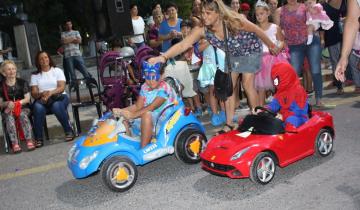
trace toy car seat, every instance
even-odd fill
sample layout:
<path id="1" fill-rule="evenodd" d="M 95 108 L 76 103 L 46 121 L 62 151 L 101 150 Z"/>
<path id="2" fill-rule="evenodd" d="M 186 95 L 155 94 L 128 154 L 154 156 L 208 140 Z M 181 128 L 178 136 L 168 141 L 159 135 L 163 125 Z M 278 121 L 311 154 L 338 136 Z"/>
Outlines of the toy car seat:
<path id="1" fill-rule="evenodd" d="M 251 130 L 252 127 L 252 134 L 271 135 L 285 133 L 284 127 L 283 125 L 283 121 L 272 116 L 262 113 L 257 114 L 259 115 L 247 115 L 244 119 L 241 125 L 239 126 L 238 130 L 241 132 L 245 132 Z"/>

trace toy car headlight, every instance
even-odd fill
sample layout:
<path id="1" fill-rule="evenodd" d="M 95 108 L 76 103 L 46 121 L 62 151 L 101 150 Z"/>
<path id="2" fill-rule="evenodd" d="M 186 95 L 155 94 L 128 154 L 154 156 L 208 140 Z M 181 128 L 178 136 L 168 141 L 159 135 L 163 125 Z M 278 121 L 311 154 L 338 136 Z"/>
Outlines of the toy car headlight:
<path id="1" fill-rule="evenodd" d="M 76 150 L 76 144 L 74 144 L 70 149 L 68 152 L 68 161 L 71 161 L 72 157 Z"/>
<path id="2" fill-rule="evenodd" d="M 230 160 L 233 161 L 233 160 L 237 160 L 238 159 L 250 149 L 250 147 L 248 147 L 246 148 L 241 150 L 236 153 L 232 156 Z"/>
<path id="3" fill-rule="evenodd" d="M 83 169 L 87 168 L 91 161 L 95 159 L 97 156 L 99 152 L 97 151 L 94 152 L 90 155 L 85 157 L 80 161 L 79 166 L 82 170 Z"/>

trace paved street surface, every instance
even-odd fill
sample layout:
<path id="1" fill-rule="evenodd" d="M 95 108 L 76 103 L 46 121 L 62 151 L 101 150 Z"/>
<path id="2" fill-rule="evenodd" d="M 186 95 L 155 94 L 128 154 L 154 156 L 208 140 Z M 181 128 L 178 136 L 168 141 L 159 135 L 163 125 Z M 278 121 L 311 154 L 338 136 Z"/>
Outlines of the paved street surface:
<path id="1" fill-rule="evenodd" d="M 80 180 L 75 180 L 66 166 L 67 152 L 72 143 L 65 143 L 62 139 L 64 134 L 55 120 L 48 117 L 51 139 L 43 148 L 30 152 L 23 152 L 17 155 L 5 154 L 1 146 L 0 161 L 0 209 L 147 209 L 292 209 L 360 209 L 360 142 L 359 138 L 360 120 L 360 96 L 349 94 L 339 97 L 331 91 L 326 91 L 325 103 L 332 106 L 328 111 L 334 115 L 336 134 L 334 153 L 328 157 L 324 158 L 309 157 L 285 168 L 278 168 L 277 173 L 273 181 L 265 186 L 259 186 L 246 179 L 231 179 L 212 175 L 200 169 L 199 165 L 188 165 L 176 160 L 175 156 L 169 156 L 139 168 L 138 180 L 134 187 L 125 193 L 113 193 L 103 186 L 100 176 L 96 175 Z M 96 114 L 93 109 L 85 109 L 81 111 L 83 130 L 86 131 L 92 119 Z M 207 128 L 207 135 L 211 136 L 218 128 L 211 127 L 209 120 L 205 115 L 202 119 Z M 346 91 L 352 91 L 349 87 Z"/>

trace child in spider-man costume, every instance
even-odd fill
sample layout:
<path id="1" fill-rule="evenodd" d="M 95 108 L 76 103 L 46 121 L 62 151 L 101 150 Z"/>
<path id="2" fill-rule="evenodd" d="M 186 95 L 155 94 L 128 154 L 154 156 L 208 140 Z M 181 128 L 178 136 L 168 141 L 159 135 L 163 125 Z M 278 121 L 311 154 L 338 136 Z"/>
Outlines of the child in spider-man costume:
<path id="1" fill-rule="evenodd" d="M 271 76 L 275 89 L 275 93 L 274 98 L 266 107 L 271 111 L 278 113 L 277 117 L 283 120 L 285 124 L 285 129 L 291 129 L 296 128 L 305 123 L 308 119 L 308 110 L 309 106 L 306 92 L 300 83 L 299 79 L 293 67 L 288 63 L 281 62 L 273 65 L 271 72 Z"/>

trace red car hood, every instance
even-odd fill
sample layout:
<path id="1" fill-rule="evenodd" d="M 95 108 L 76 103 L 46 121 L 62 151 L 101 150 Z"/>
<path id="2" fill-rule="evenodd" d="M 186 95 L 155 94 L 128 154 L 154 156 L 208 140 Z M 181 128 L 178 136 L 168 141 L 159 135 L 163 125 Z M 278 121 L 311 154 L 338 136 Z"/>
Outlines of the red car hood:
<path id="1" fill-rule="evenodd" d="M 205 149 L 201 155 L 201 158 L 211 161 L 214 161 L 214 155 L 216 158 L 216 162 L 220 163 L 224 161 L 228 162 L 231 157 L 237 152 L 250 146 L 254 147 L 258 145 L 257 142 L 261 142 L 264 143 L 265 139 L 268 141 L 273 135 L 251 135 L 245 138 L 237 135 L 240 131 L 232 131 L 230 132 L 213 137 L 208 143 Z"/>

